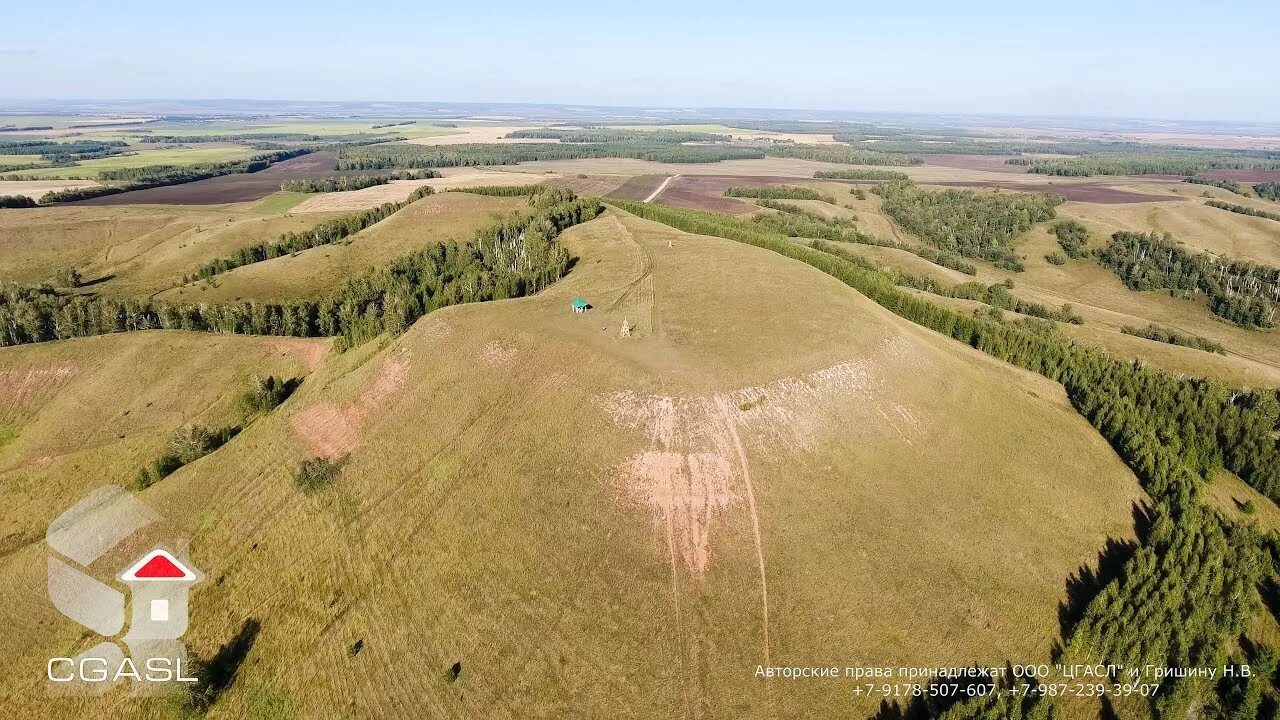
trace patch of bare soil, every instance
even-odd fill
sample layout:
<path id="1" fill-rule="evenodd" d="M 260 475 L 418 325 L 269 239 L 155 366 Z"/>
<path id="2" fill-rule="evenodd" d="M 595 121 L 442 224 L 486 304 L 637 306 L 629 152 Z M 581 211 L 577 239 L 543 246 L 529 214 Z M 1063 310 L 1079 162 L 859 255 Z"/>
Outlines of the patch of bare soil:
<path id="1" fill-rule="evenodd" d="M 226 175 L 184 184 L 146 189 L 112 195 L 71 203 L 77 205 L 172 204 L 187 205 L 209 205 L 253 201 L 279 191 L 281 182 L 291 179 L 321 178 L 334 175 L 349 175 L 372 174 L 368 171 L 335 171 L 336 158 L 332 153 L 317 152 L 276 163 L 256 173 Z"/>
<path id="2" fill-rule="evenodd" d="M 750 214 L 759 209 L 754 204 L 737 198 L 725 197 L 724 192 L 730 187 L 757 187 L 767 185 L 811 181 L 811 178 L 794 178 L 767 176 L 687 175 L 682 175 L 673 179 L 656 201 L 665 204 L 681 207 L 740 215 Z"/>
<path id="3" fill-rule="evenodd" d="M 308 373 L 313 372 L 325 355 L 328 347 L 326 342 L 303 338 L 274 338 L 267 341 L 267 347 L 273 352 L 283 356 L 292 356 L 300 360 Z"/>
<path id="4" fill-rule="evenodd" d="M 607 194 L 608 197 L 626 200 L 642 201 L 647 197 L 665 181 L 668 176 L 664 175 L 642 175 L 632 177 Z"/>
<path id="5" fill-rule="evenodd" d="M 373 413 L 383 408 L 404 385 L 410 366 L 410 352 L 403 348 L 385 360 L 374 381 L 353 403 L 322 402 L 311 406 L 295 414 L 290 420 L 292 430 L 313 456 L 335 459 L 348 455 L 358 447 L 362 439 L 363 431 Z"/>
<path id="6" fill-rule="evenodd" d="M 1235 180 L 1239 182 L 1280 182 L 1280 171 L 1256 170 L 1243 170 L 1217 169 L 1201 173 L 1202 177 L 1213 179 Z"/>

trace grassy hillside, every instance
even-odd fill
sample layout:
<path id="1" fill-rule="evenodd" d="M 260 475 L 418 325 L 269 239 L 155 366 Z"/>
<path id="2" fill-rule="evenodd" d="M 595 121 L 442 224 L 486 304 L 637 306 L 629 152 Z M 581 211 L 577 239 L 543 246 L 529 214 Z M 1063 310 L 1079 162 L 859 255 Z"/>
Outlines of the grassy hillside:
<path id="1" fill-rule="evenodd" d="M 498 198 L 464 193 L 443 193 L 425 198 L 341 243 L 314 248 L 298 253 L 240 267 L 219 276 L 211 282 L 199 281 L 161 293 L 163 299 L 178 301 L 216 301 L 250 299 L 271 300 L 320 297 L 341 283 L 345 278 L 368 267 L 386 265 L 396 258 L 433 243 L 470 240 L 476 231 L 489 223 L 495 215 L 504 215 L 526 205 L 527 197 Z"/>
<path id="2" fill-rule="evenodd" d="M 0 278 L 29 285 L 52 280 L 62 267 L 77 267 L 85 282 L 100 281 L 92 286 L 96 292 L 127 296 L 146 295 L 171 287 L 195 267 L 263 239 L 273 239 L 286 232 L 304 230 L 343 213 L 321 213 L 297 215 L 261 212 L 249 205 L 207 206 L 149 206 L 37 208 L 0 214 Z"/>
<path id="3" fill-rule="evenodd" d="M 602 715 L 740 717 L 871 714 L 877 701 L 856 698 L 844 682 L 762 682 L 751 677 L 756 664 L 945 664 L 1044 656 L 1057 633 L 1057 609 L 1068 575 L 1092 561 L 1107 539 L 1131 537 L 1130 504 L 1141 497 L 1134 479 L 1096 433 L 1067 404 L 1060 387 L 904 322 L 819 271 L 761 250 L 612 213 L 564 233 L 563 241 L 580 260 L 568 278 L 531 299 L 453 307 L 430 314 L 401 337 L 327 358 L 286 405 L 250 426 L 229 445 L 150 488 L 142 497 L 193 536 L 193 561 L 210 579 L 195 590 L 188 644 L 209 658 L 251 618 L 262 626 L 234 685 L 215 704 L 210 717 L 248 717 L 268 706 L 287 707 L 298 717 L 367 716 L 497 717 Z M 45 608 L 42 585 L 43 549 L 36 544 L 0 558 L 11 607 Z M 0 667 L 24 668 L 77 641 L 64 622 L 49 614 L 6 647 Z M 4 686 L 13 711 L 32 718 L 73 711 L 120 714 L 169 711 L 161 702 L 141 708 L 121 696 L 53 708 L 25 687 Z M 344 458 L 342 477 L 314 495 L 301 494 L 292 477 L 298 461 L 317 456 Z M 575 296 L 595 306 L 586 316 L 568 312 Z M 43 512 L 54 515 L 75 496 L 69 493 Z M 635 325 L 630 338 L 618 337 L 623 320 Z"/>

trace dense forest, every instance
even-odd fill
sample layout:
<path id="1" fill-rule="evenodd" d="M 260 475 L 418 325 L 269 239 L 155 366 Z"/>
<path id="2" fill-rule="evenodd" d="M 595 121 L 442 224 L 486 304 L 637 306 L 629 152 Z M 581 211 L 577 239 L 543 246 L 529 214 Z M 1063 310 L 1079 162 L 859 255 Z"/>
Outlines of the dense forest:
<path id="1" fill-rule="evenodd" d="M 1270 212 L 1242 205 L 1216 200 L 1207 200 L 1205 204 L 1208 206 L 1229 211 L 1234 213 L 1267 219 L 1271 220 L 1280 221 L 1280 213 Z"/>
<path id="2" fill-rule="evenodd" d="M 436 178 L 440 177 L 439 173 L 432 170 L 413 170 L 380 175 L 335 176 L 313 179 L 290 179 L 281 183 L 281 190 L 293 192 L 316 193 L 350 191 L 386 184 L 392 181 Z"/>
<path id="3" fill-rule="evenodd" d="M 818 171 L 813 174 L 815 179 L 857 180 L 866 181 L 905 181 L 911 179 L 903 172 L 880 170 L 856 169 L 854 170 Z"/>
<path id="4" fill-rule="evenodd" d="M 1201 337 L 1182 333 L 1175 330 L 1160 327 L 1153 323 L 1144 328 L 1126 326 L 1121 328 L 1121 332 L 1131 335 L 1169 344 L 1193 348 L 1213 353 L 1225 355 L 1227 350 L 1220 343 Z"/>
<path id="5" fill-rule="evenodd" d="M 778 200 L 786 199 L 803 200 L 816 200 L 835 204 L 835 199 L 828 195 L 804 186 L 787 185 L 770 185 L 754 187 L 729 187 L 724 191 L 724 195 L 730 197 Z"/>
<path id="6" fill-rule="evenodd" d="M 1280 299 L 1280 269 L 1241 261 L 1223 261 L 1206 254 L 1194 254 L 1175 243 L 1170 235 L 1145 234 L 1120 231 L 1113 234 L 1107 246 L 1098 252 L 1098 260 L 1102 265 L 1111 269 L 1133 290 L 1165 289 L 1187 293 L 1202 292 L 1208 296 L 1210 311 L 1241 326 L 1265 328 L 1274 327 L 1276 304 Z"/>
<path id="7" fill-rule="evenodd" d="M 924 164 L 922 159 L 908 155 L 854 147 L 845 145 L 826 144 L 822 145 L 779 144 L 768 147 L 765 151 L 769 156 L 856 165 L 893 166 L 911 166 Z"/>
<path id="8" fill-rule="evenodd" d="M 564 128 L 537 128 L 517 130 L 509 133 L 503 137 L 515 139 L 555 139 L 565 143 L 600 143 L 629 142 L 675 144 L 690 142 L 726 142 L 732 139 L 729 135 L 701 132 L 662 129 L 652 130 L 636 130 L 603 127 L 586 129 Z"/>
<path id="9" fill-rule="evenodd" d="M 1247 195 L 1243 187 L 1237 182 L 1233 180 L 1225 180 L 1195 177 L 1185 178 L 1184 182 L 1194 184 L 1198 184 L 1220 188 L 1239 195 Z"/>
<path id="10" fill-rule="evenodd" d="M 1179 151 L 1158 151 L 1096 154 L 1066 159 L 1037 159 L 1015 158 L 1021 162 L 1009 164 L 1027 164 L 1028 172 L 1061 176 L 1123 175 L 1141 175 L 1160 174 L 1193 176 L 1211 169 L 1268 170 L 1280 169 L 1280 151 L 1235 151 L 1183 149 Z"/>
<path id="11" fill-rule="evenodd" d="M 1063 220 L 1054 223 L 1050 228 L 1066 256 L 1073 259 L 1081 259 L 1088 256 L 1087 245 L 1090 239 L 1090 234 L 1085 226 L 1074 220 Z"/>
<path id="12" fill-rule="evenodd" d="M 118 140 L 75 140 L 62 142 L 51 140 L 36 139 L 38 140 L 0 140 L 0 155 L 29 156 L 40 156 L 52 166 L 69 166 L 78 161 L 106 157 L 123 153 L 129 148 L 126 142 Z"/>
<path id="13" fill-rule="evenodd" d="M 405 202 L 391 202 L 351 215 L 324 222 L 306 231 L 285 233 L 273 242 L 265 241 L 239 249 L 234 255 L 209 262 L 183 278 L 183 283 L 210 278 L 239 267 L 291 254 L 340 241 L 378 223 L 417 200 L 432 194 L 434 190 L 426 185 L 415 190 Z"/>
<path id="14" fill-rule="evenodd" d="M 1063 383 L 1073 406 L 1097 428 L 1135 473 L 1155 504 L 1146 511 L 1151 523 L 1140 536 L 1140 544 L 1118 573 L 1086 604 L 1080 618 L 1063 626 L 1064 658 L 1073 663 L 1119 663 L 1129 667 L 1206 667 L 1225 661 L 1228 642 L 1247 630 L 1249 617 L 1261 607 L 1256 587 L 1264 576 L 1274 576 L 1257 531 L 1230 522 L 1202 500 L 1205 478 L 1218 468 L 1228 469 L 1273 499 L 1280 499 L 1280 455 L 1275 434 L 1280 427 L 1280 397 L 1275 390 L 1243 391 L 1204 380 L 1174 376 L 1110 357 L 1104 351 L 1060 337 L 957 313 L 895 288 L 893 277 L 812 247 L 803 247 L 742 220 L 709 213 L 618 200 L 627 211 L 692 233 L 720 236 L 772 250 L 827 272 L 895 313 L 990 354 Z M 1239 707 L 1239 694 L 1193 678 L 1166 678 L 1145 711 L 1155 718 L 1181 718 L 1206 701 L 1227 715 Z M 954 720 L 995 717 L 1011 720 L 1032 709 L 1040 717 L 1052 715 L 1052 707 L 1029 708 L 1028 704 L 1053 705 L 1054 698 L 1024 700 L 1004 696 L 959 703 L 945 717 Z"/>
<path id="15" fill-rule="evenodd" d="M 1253 191 L 1261 198 L 1276 201 L 1280 201 L 1280 182 L 1265 182 L 1261 183 L 1257 183 L 1253 185 Z"/>
<path id="16" fill-rule="evenodd" d="M 1014 244 L 1018 236 L 1040 222 L 1052 219 L 1055 214 L 1054 208 L 1065 200 L 1058 196 L 1011 192 L 984 192 L 968 190 L 925 190 L 909 182 L 894 182 L 878 186 L 872 190 L 884 199 L 883 209 L 902 227 L 938 248 L 964 256 L 985 259 L 1007 269 L 1019 271 L 1024 267 L 1014 251 Z"/>
<path id="17" fill-rule="evenodd" d="M 513 197 L 530 195 L 547 190 L 547 186 L 539 185 L 511 185 L 509 186 L 475 186 L 464 188 L 455 188 L 450 191 L 497 197 Z"/>
<path id="18" fill-rule="evenodd" d="M 401 144 L 375 145 L 343 149 L 339 153 L 338 170 L 369 170 L 403 168 L 422 168 L 512 164 L 535 161 L 598 158 L 625 158 L 674 163 L 708 163 L 734 159 L 760 159 L 765 154 L 757 149 L 719 146 L 692 146 L 646 141 L 640 142 L 578 143 L 463 144 L 440 146 Z"/>
<path id="19" fill-rule="evenodd" d="M 398 259 L 386 268 L 368 270 L 349 279 L 322 301 L 254 302 L 183 304 L 150 299 L 120 299 L 60 293 L 48 287 L 31 288 L 8 285 L 0 289 L 0 346 L 119 332 L 158 329 L 178 329 L 230 333 L 305 336 L 341 336 L 340 348 L 361 343 L 384 332 L 399 332 L 423 314 L 448 305 L 529 295 L 548 286 L 567 272 L 571 260 L 556 240 L 561 230 L 596 216 L 600 205 L 562 190 L 550 190 L 531 197 L 529 208 L 492 224 L 468 243 L 440 243 Z"/>

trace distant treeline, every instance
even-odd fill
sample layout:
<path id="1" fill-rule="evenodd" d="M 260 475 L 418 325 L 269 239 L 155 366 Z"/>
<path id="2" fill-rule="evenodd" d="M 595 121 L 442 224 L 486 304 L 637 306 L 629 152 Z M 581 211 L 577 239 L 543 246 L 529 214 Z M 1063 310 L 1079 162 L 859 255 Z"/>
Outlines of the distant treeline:
<path id="1" fill-rule="evenodd" d="M 1126 667 L 1208 667 L 1220 662 L 1261 604 L 1255 587 L 1266 577 L 1274 577 L 1259 531 L 1231 522 L 1203 501 L 1204 478 L 1220 467 L 1230 470 L 1271 498 L 1280 500 L 1280 454 L 1275 433 L 1280 424 L 1280 398 L 1275 390 L 1246 391 L 1204 380 L 1174 376 L 1110 356 L 1105 351 L 1073 342 L 1057 334 L 1035 332 L 1017 324 L 1003 324 L 951 311 L 893 286 L 892 277 L 814 248 L 803 247 L 738 219 L 661 205 L 617 201 L 627 211 L 692 233 L 720 236 L 768 249 L 826 272 L 899 315 L 1004 360 L 1062 383 L 1073 406 L 1094 425 L 1137 476 L 1153 502 L 1137 545 L 1115 577 L 1099 578 L 1100 589 L 1077 615 L 1064 616 L 1062 664 L 1124 663 Z M 1224 686 L 1188 678 L 1164 678 L 1149 706 L 1155 717 L 1186 717 L 1191 709 L 1212 701 L 1227 714 L 1241 707 L 1234 683 Z M 1057 699 L 1034 693 L 1027 697 L 1000 693 L 959 704 L 945 716 L 950 720 L 1057 717 Z"/>
<path id="2" fill-rule="evenodd" d="M 901 272 L 896 276 L 896 284 L 925 291 L 939 296 L 978 301 L 991 307 L 1037 318 L 1079 325 L 1084 325 L 1084 318 L 1075 312 L 1070 304 L 1064 304 L 1057 310 L 1039 303 L 1019 299 L 1010 292 L 1015 286 L 1011 279 L 995 284 L 987 285 L 974 281 L 951 285 L 940 282 L 928 276 Z"/>
<path id="3" fill-rule="evenodd" d="M 1218 200 L 1207 200 L 1205 204 L 1208 206 L 1229 211 L 1234 213 L 1267 219 L 1271 220 L 1280 221 L 1280 213 L 1276 213 L 1262 210 L 1242 205 L 1230 203 Z"/>
<path id="4" fill-rule="evenodd" d="M 1160 327 L 1152 323 L 1145 328 L 1125 326 L 1121 328 L 1122 333 L 1174 345 L 1188 347 L 1208 352 L 1225 355 L 1227 350 L 1219 343 L 1202 337 L 1181 333 L 1175 330 Z"/>
<path id="5" fill-rule="evenodd" d="M 20 155 L 41 156 L 50 166 L 61 167 L 73 165 L 78 161 L 118 155 L 124 152 L 128 146 L 127 142 L 116 140 L 107 141 L 97 140 L 78 140 L 63 142 L 40 139 L 36 140 L 0 140 L 0 155 Z"/>
<path id="6" fill-rule="evenodd" d="M 1237 181 L 1226 179 L 1215 179 L 1196 177 L 1191 177 L 1184 180 L 1185 183 L 1196 184 L 1217 187 L 1239 195 L 1246 195 L 1246 193 L 1241 185 Z"/>
<path id="7" fill-rule="evenodd" d="M 224 175 L 258 172 L 276 162 L 307 154 L 314 151 L 310 148 L 295 148 L 260 154 L 244 160 L 184 166 L 161 165 L 105 170 L 100 173 L 100 178 L 104 180 L 126 181 L 123 185 L 109 185 L 75 188 L 49 192 L 40 198 L 39 203 L 43 205 L 81 200 L 149 188 L 181 184 Z"/>
<path id="8" fill-rule="evenodd" d="M 333 143 L 357 143 L 378 142 L 402 139 L 398 136 L 386 134 L 352 133 L 347 134 L 323 135 L 300 133 L 267 133 L 258 133 L 182 135 L 145 135 L 140 138 L 141 143 L 159 144 L 241 143 L 251 142 L 276 143 L 316 142 Z"/>
<path id="9" fill-rule="evenodd" d="M 433 170 L 413 170 L 380 175 L 334 176 L 316 179 L 290 179 L 281 183 L 281 190 L 293 192 L 316 193 L 350 191 L 381 185 L 397 180 L 415 180 L 441 177 L 439 173 Z"/>
<path id="10" fill-rule="evenodd" d="M 497 197 L 513 197 L 530 195 L 547 190 L 547 186 L 531 184 L 529 185 L 489 186 L 477 186 L 462 188 L 454 188 L 450 191 Z"/>
<path id="11" fill-rule="evenodd" d="M 1253 185 L 1253 191 L 1261 198 L 1276 201 L 1280 201 L 1280 182 L 1265 182 L 1261 183 L 1257 183 Z"/>
<path id="12" fill-rule="evenodd" d="M 785 199 L 822 201 L 835 204 L 835 199 L 828 195 L 804 186 L 785 185 L 771 185 L 755 187 L 742 187 L 734 186 L 726 189 L 723 194 L 729 197 L 780 200 Z"/>
<path id="13" fill-rule="evenodd" d="M 523 296 L 537 292 L 565 275 L 571 258 L 556 240 L 561 230 L 595 217 L 600 208 L 596 202 L 577 198 L 567 191 L 557 190 L 535 195 L 529 208 L 492 224 L 466 243 L 438 243 L 398 259 L 386 268 L 369 270 L 347 280 L 329 296 L 319 301 L 178 304 L 152 299 L 125 299 L 60 294 L 47 287 L 27 288 L 10 285 L 0 288 L 0 346 L 148 329 L 179 329 L 228 333 L 303 336 L 341 336 L 340 347 L 352 347 L 385 332 L 398 333 L 423 314 L 447 305 Z"/>
<path id="14" fill-rule="evenodd" d="M 407 120 L 405 121 L 392 122 L 381 124 L 376 124 L 371 126 L 372 129 L 377 129 L 417 124 L 417 120 Z"/>
<path id="15" fill-rule="evenodd" d="M 25 195 L 0 195 L 0 208 L 29 208 L 36 207 L 37 203 L 29 197 Z"/>
<path id="16" fill-rule="evenodd" d="M 509 133 L 504 137 L 514 139 L 556 139 L 566 143 L 655 142 L 666 144 L 678 144 L 688 142 L 722 142 L 732 140 L 730 135 L 712 133 L 658 129 L 650 131 L 642 130 L 607 128 L 573 129 L 566 128 L 534 128 L 518 130 Z"/>
<path id="17" fill-rule="evenodd" d="M 856 165 L 893 166 L 911 166 L 924 164 L 922 159 L 906 155 L 852 147 L 847 145 L 832 145 L 785 144 L 771 146 L 766 151 L 769 156 Z"/>
<path id="18" fill-rule="evenodd" d="M 1077 221 L 1068 219 L 1056 222 L 1051 226 L 1051 230 L 1067 257 L 1074 259 L 1081 259 L 1088 256 L 1087 245 L 1091 236 L 1086 227 Z"/>
<path id="19" fill-rule="evenodd" d="M 1132 290 L 1166 289 L 1185 293 L 1202 292 L 1208 296 L 1210 310 L 1217 315 L 1245 327 L 1269 328 L 1275 325 L 1276 302 L 1280 302 L 1280 269 L 1241 261 L 1224 262 L 1208 254 L 1193 254 L 1175 243 L 1170 235 L 1146 234 L 1121 231 L 1113 234 L 1107 246 L 1098 252 L 1099 263 L 1113 270 Z"/>
<path id="20" fill-rule="evenodd" d="M 1018 236 L 1040 222 L 1052 219 L 1055 215 L 1054 208 L 1065 201 L 1061 196 L 1013 192 L 981 192 L 969 190 L 928 191 L 908 182 L 894 182 L 878 186 L 872 190 L 884 199 L 883 208 L 898 224 L 936 247 L 964 256 L 985 259 L 1007 269 L 1021 271 L 1023 266 L 1013 247 Z"/>
<path id="21" fill-rule="evenodd" d="M 351 215 L 324 222 L 306 231 L 285 233 L 274 242 L 262 242 L 240 249 L 230 256 L 212 261 L 202 266 L 192 274 L 183 278 L 183 282 L 207 279 L 239 267 L 288 255 L 308 249 L 337 242 L 372 226 L 419 199 L 433 193 L 431 186 L 423 186 L 415 190 L 405 202 L 391 202 Z"/>
<path id="22" fill-rule="evenodd" d="M 764 199 L 756 201 L 762 206 L 777 210 L 782 214 L 762 214 L 753 218 L 754 222 L 789 237 L 820 239 L 891 248 L 908 252 L 941 266 L 974 276 L 978 268 L 953 253 L 932 248 L 914 246 L 873 236 L 859 231 L 854 220 L 826 218 L 818 214 L 781 202 Z"/>
<path id="23" fill-rule="evenodd" d="M 1014 158 L 1005 162 L 1012 164 L 1025 164 L 1029 172 L 1056 176 L 1139 175 L 1160 174 L 1193 176 L 1211 169 L 1268 170 L 1280 169 L 1280 151 L 1235 151 L 1186 150 L 1178 152 L 1151 152 L 1091 155 L 1067 159 Z"/>
<path id="24" fill-rule="evenodd" d="M 909 180 L 909 176 L 902 172 L 879 170 L 839 170 L 837 171 L 818 171 L 813 174 L 815 179 L 859 180 L 866 181 L 904 181 Z"/>
<path id="25" fill-rule="evenodd" d="M 764 157 L 764 153 L 756 149 L 721 146 L 691 146 L 653 142 L 617 142 L 613 143 L 531 143 L 505 144 L 466 144 L 435 146 L 405 144 L 375 145 L 344 149 L 339 152 L 338 170 L 363 170 L 494 165 L 507 165 L 531 161 L 603 158 L 626 158 L 673 163 L 708 163 L 734 159 L 758 159 Z"/>
<path id="26" fill-rule="evenodd" d="M 20 132 L 35 131 L 50 130 L 54 129 L 53 126 L 16 126 L 11 124 L 9 125 L 0 125 L 0 132 Z"/>

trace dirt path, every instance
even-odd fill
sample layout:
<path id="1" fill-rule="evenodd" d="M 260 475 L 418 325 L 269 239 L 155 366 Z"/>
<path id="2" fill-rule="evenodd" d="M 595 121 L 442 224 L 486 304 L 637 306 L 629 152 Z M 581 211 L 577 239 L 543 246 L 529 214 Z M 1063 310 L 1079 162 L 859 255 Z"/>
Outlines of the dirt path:
<path id="1" fill-rule="evenodd" d="M 679 177 L 679 175 L 673 175 L 667 177 L 650 195 L 643 200 L 644 203 L 649 203 L 656 199 L 667 187 L 672 180 Z"/>

